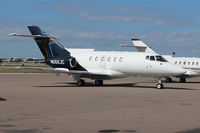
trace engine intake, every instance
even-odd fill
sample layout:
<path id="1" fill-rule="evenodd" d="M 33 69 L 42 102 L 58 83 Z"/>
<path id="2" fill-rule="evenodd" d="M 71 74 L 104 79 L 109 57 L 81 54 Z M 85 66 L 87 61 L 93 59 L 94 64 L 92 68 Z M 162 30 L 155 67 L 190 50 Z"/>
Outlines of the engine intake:
<path id="1" fill-rule="evenodd" d="M 72 68 L 76 67 L 77 63 L 76 59 L 73 57 L 69 59 L 69 64 L 71 68 Z"/>

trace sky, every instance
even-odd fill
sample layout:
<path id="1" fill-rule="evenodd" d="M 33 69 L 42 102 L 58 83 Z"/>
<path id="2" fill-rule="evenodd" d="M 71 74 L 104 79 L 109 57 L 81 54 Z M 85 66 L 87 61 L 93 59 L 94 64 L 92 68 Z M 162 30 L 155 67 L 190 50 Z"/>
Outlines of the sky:
<path id="1" fill-rule="evenodd" d="M 154 49 L 158 54 L 170 54 L 175 51 L 177 56 L 200 57 L 200 7 L 199 9 L 200 1 L 198 0 L 156 0 L 19 0 L 7 0 L 5 1 L 1 1 L 0 8 L 0 58 L 9 57 L 36 57 L 43 58 L 42 55 L 33 39 L 29 38 L 10 37 L 6 35 L 10 33 L 30 34 L 27 28 L 28 25 L 36 25 L 51 35 L 59 38 L 59 42 L 68 48 L 94 48 L 97 50 L 105 50 L 111 51 L 115 50 L 120 51 L 135 51 L 135 48 L 122 48 L 118 46 L 121 44 L 132 44 L 130 38 L 139 38 Z"/>

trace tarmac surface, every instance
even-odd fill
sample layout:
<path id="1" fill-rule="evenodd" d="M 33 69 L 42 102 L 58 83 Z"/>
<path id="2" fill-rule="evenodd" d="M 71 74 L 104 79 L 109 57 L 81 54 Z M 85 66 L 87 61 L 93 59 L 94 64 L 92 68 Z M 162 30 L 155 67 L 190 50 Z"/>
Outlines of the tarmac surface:
<path id="1" fill-rule="evenodd" d="M 69 76 L 62 74 L 58 76 L 54 74 L 0 74 L 0 133 L 200 133 L 200 78 L 187 79 L 189 83 L 180 83 L 176 82 L 172 83 L 164 83 L 165 89 L 160 90 L 155 89 L 156 79 L 150 78 L 129 78 L 106 81 L 104 86 L 96 88 L 90 80 L 85 80 L 90 82 L 84 87 L 77 87 L 69 77 Z"/>

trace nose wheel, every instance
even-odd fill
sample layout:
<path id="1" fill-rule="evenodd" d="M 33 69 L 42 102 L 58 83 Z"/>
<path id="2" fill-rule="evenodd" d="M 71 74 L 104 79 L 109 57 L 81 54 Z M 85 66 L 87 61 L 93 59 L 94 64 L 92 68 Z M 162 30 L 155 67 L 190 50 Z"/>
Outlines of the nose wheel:
<path id="1" fill-rule="evenodd" d="M 158 80 L 158 84 L 157 82 L 156 87 L 158 89 L 163 89 L 164 88 L 164 84 L 163 86 L 162 81 L 160 77 Z"/>
<path id="2" fill-rule="evenodd" d="M 157 89 L 161 89 L 165 87 L 164 86 L 163 84 L 159 84 L 159 82 L 156 86 Z"/>
<path id="3" fill-rule="evenodd" d="M 82 79 L 81 79 L 77 81 L 77 86 L 84 86 L 85 85 L 85 81 Z"/>

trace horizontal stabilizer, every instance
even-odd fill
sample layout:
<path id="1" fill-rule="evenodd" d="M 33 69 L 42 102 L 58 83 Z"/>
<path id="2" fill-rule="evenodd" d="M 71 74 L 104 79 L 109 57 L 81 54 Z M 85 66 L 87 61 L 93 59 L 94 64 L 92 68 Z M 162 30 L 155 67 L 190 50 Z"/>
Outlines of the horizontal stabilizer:
<path id="1" fill-rule="evenodd" d="M 59 39 L 56 37 L 47 36 L 37 35 L 26 35 L 14 33 L 10 33 L 9 35 L 8 33 L 8 36 L 12 36 L 23 37 L 38 38 L 51 38 L 55 40 Z"/>
<path id="2" fill-rule="evenodd" d="M 129 45 L 122 44 L 118 46 L 122 47 L 136 47 L 134 45 L 130 45 Z"/>

